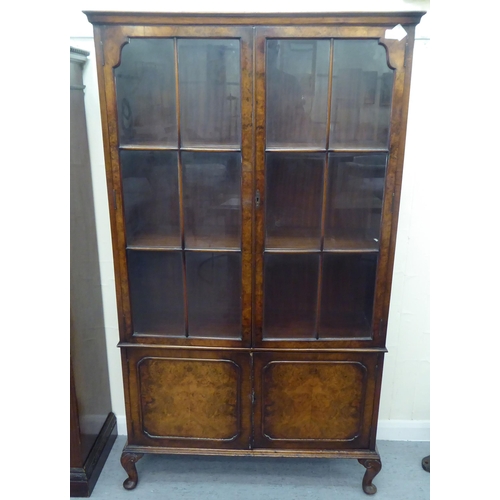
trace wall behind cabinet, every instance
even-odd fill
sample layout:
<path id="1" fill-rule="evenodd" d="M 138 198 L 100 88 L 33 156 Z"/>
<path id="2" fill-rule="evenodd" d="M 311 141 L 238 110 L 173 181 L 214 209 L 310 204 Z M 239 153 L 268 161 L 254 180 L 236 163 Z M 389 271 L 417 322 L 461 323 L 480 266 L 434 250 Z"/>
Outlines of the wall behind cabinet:
<path id="1" fill-rule="evenodd" d="M 389 351 L 386 357 L 379 420 L 379 439 L 429 440 L 430 399 L 429 378 L 430 367 L 429 238 L 429 208 L 427 184 L 431 166 L 426 158 L 427 150 L 422 145 L 428 143 L 426 131 L 430 107 L 428 99 L 430 75 L 430 44 L 428 28 L 429 12 L 417 27 L 411 88 L 405 161 L 390 313 L 388 327 L 387 344 Z M 137 10 L 137 4 L 131 1 L 105 0 L 98 1 L 80 0 L 72 2 L 69 20 L 72 46 L 91 52 L 84 74 L 86 108 L 93 182 L 102 289 L 113 412 L 117 415 L 119 433 L 125 433 L 125 414 L 119 350 L 115 347 L 119 339 L 117 318 L 110 229 L 105 178 L 105 173 L 92 28 L 81 10 Z M 251 12 L 294 11 L 294 4 L 276 0 L 257 1 L 240 5 L 220 0 L 209 3 L 211 12 Z M 376 8 L 380 10 L 429 10 L 429 1 L 377 1 Z M 373 10 L 373 2 L 354 2 L 346 0 L 335 4 L 335 10 Z M 199 0 L 186 0 L 178 10 L 189 12 L 207 12 L 206 3 Z M 328 2 L 314 1 L 307 4 L 308 11 L 327 11 L 332 8 Z M 141 2 L 140 10 L 151 11 L 165 9 L 164 3 Z"/>

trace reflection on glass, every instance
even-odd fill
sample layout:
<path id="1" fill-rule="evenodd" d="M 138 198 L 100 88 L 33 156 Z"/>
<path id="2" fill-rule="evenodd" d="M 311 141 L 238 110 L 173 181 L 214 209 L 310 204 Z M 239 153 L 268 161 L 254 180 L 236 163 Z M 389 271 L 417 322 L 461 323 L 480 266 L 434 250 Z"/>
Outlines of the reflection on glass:
<path id="1" fill-rule="evenodd" d="M 379 246 L 380 230 L 385 178 L 387 155 L 383 154 L 368 154 L 364 155 L 330 155 L 329 160 L 327 207 L 325 226 L 325 239 L 324 246 L 325 250 L 345 250 L 358 251 L 377 250 Z"/>
<path id="2" fill-rule="evenodd" d="M 241 153 L 182 153 L 185 233 L 185 240 L 186 248 L 198 248 L 202 249 L 217 248 L 240 248 L 241 206 Z"/>
<path id="3" fill-rule="evenodd" d="M 180 233 L 177 154 L 172 152 L 160 152 L 122 151 L 120 155 L 122 174 L 123 195 L 127 242 L 127 246 L 179 247 L 181 243 Z"/>
<path id="4" fill-rule="evenodd" d="M 349 254 L 333 254 L 324 253 L 323 258 L 322 296 L 319 332 L 319 338 L 344 337 L 371 337 L 371 329 L 376 275 L 377 253 Z"/>
<path id="5" fill-rule="evenodd" d="M 273 254 L 265 254 L 264 299 L 264 318 L 263 337 L 279 339 L 293 338 L 308 339 L 315 338 L 315 326 L 318 276 L 319 254 Z"/>
<path id="6" fill-rule="evenodd" d="M 387 66 L 386 49 L 375 40 L 335 40 L 334 48 L 330 148 L 387 147 L 388 143 L 393 79 L 393 71 Z"/>
<path id="7" fill-rule="evenodd" d="M 324 154 L 298 154 L 267 153 L 266 161 L 266 248 L 275 248 L 320 249 L 321 213 L 323 182 Z"/>
<path id="8" fill-rule="evenodd" d="M 239 147 L 241 131 L 240 50 L 239 39 L 182 39 L 178 41 L 180 98 L 181 112 L 181 138 L 183 146 L 222 146 Z"/>
<path id="9" fill-rule="evenodd" d="M 134 251 L 130 249 L 127 254 L 129 279 L 132 309 L 133 328 L 135 333 L 170 336 L 185 336 L 181 252 Z"/>
<path id="10" fill-rule="evenodd" d="M 266 50 L 267 54 L 266 69 L 267 88 L 266 92 L 267 134 L 267 146 L 295 146 L 326 147 L 326 129 L 328 94 L 328 82 L 330 58 L 330 40 L 268 40 Z"/>
<path id="11" fill-rule="evenodd" d="M 189 337 L 234 338 L 241 338 L 241 257 L 240 253 L 204 252 L 186 252 L 187 292 Z"/>
<path id="12" fill-rule="evenodd" d="M 119 135 L 121 145 L 133 144 L 173 146 L 177 144 L 176 100 L 175 81 L 174 48 L 173 39 L 132 39 L 123 47 L 120 65 L 115 70 Z"/>

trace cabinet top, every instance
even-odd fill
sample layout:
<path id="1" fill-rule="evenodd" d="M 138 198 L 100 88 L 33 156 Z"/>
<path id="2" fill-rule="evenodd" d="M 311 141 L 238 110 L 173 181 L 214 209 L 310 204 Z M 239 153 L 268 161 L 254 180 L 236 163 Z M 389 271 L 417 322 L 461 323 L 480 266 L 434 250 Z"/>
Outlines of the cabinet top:
<path id="1" fill-rule="evenodd" d="M 426 11 L 372 12 L 342 12 L 314 13 L 178 13 L 144 12 L 94 11 L 84 11 L 89 21 L 95 25 L 125 24 L 130 25 L 159 25 L 163 24 L 186 25 L 208 24 L 215 25 L 285 25 L 289 24 L 316 25 L 344 25 L 385 26 L 392 27 L 397 24 L 408 25 L 417 25 Z"/>

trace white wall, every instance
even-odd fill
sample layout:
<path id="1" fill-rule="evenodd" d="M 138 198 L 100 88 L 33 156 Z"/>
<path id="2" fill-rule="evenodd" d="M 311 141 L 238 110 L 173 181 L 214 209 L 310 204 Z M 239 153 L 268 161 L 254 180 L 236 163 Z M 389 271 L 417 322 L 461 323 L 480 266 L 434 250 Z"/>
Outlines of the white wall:
<path id="1" fill-rule="evenodd" d="M 386 357 L 380 410 L 379 439 L 428 440 L 430 435 L 430 390 L 429 385 L 430 363 L 429 288 L 429 209 L 427 187 L 429 168 L 424 145 L 428 143 L 426 135 L 427 118 L 430 113 L 427 98 L 430 67 L 429 12 L 417 28 L 417 39 L 415 48 L 401 204 L 387 342 L 389 352 Z M 115 295 L 111 241 L 104 168 L 104 161 L 92 29 L 81 10 L 138 10 L 138 4 L 132 1 L 108 0 L 95 1 L 85 0 L 74 0 L 71 5 L 69 20 L 71 46 L 89 51 L 91 55 L 84 71 L 85 96 L 95 203 L 106 333 L 113 411 L 117 415 L 120 433 L 125 433 L 125 414 L 119 351 L 116 345 L 119 340 Z M 210 2 L 210 9 L 200 0 L 184 0 L 181 8 L 169 5 L 170 11 L 259 12 L 300 11 L 293 3 L 277 0 L 257 0 L 252 2 L 250 10 L 241 6 L 237 7 L 221 0 Z M 344 0 L 332 6 L 332 2 L 314 1 L 307 3 L 307 11 L 362 10 L 374 10 L 373 2 Z M 429 1 L 380 0 L 376 5 L 376 10 L 429 10 Z M 143 1 L 139 4 L 142 11 L 162 11 L 165 7 L 164 2 Z"/>
<path id="2" fill-rule="evenodd" d="M 418 39 L 415 43 L 403 179 L 389 320 L 387 342 L 388 353 L 385 362 L 379 419 L 392 421 L 409 420 L 422 423 L 422 430 L 428 427 L 430 416 L 430 306 L 429 252 L 430 240 L 429 230 L 430 216 L 429 193 L 428 189 L 430 172 L 428 126 L 430 81 L 430 40 Z"/>

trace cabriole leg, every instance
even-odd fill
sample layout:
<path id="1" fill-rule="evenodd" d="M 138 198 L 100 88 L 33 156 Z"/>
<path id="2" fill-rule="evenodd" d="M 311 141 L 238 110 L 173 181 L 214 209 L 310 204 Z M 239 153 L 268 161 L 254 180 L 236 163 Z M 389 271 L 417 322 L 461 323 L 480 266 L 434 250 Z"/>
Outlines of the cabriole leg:
<path id="1" fill-rule="evenodd" d="M 376 486 L 372 482 L 375 476 L 380 472 L 382 465 L 380 459 L 359 459 L 358 462 L 366 468 L 362 483 L 363 490 L 366 494 L 371 495 L 376 494 L 377 490 Z"/>
<path id="2" fill-rule="evenodd" d="M 124 481 L 123 486 L 126 490 L 131 490 L 135 488 L 138 482 L 138 475 L 137 470 L 135 465 L 137 461 L 141 459 L 144 455 L 140 453 L 123 452 L 121 456 L 121 464 L 127 473 L 129 477 Z"/>

